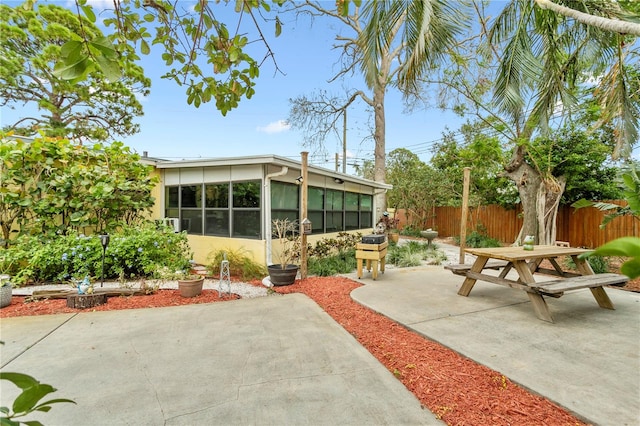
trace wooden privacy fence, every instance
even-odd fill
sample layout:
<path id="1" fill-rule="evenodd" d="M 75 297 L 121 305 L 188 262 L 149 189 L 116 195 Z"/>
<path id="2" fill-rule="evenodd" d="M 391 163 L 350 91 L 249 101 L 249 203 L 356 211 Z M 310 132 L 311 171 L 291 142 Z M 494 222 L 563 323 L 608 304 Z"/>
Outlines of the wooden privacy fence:
<path id="1" fill-rule="evenodd" d="M 557 241 L 568 241 L 572 247 L 581 247 L 594 248 L 614 239 L 625 236 L 640 236 L 640 220 L 627 216 L 617 218 L 610 222 L 604 229 L 599 228 L 606 213 L 594 208 L 575 209 L 570 206 L 561 206 L 558 212 L 557 221 Z M 470 207 L 467 226 L 467 235 L 473 231 L 481 228 L 488 236 L 496 239 L 506 244 L 512 243 L 518 235 L 523 221 L 521 217 L 521 206 L 508 210 L 495 204 L 477 207 Z M 435 207 L 432 216 L 424 228 L 431 228 L 438 231 L 440 237 L 460 236 L 461 207 Z M 620 205 L 626 205 L 626 201 L 617 200 L 608 202 Z M 401 223 L 405 215 L 400 213 Z"/>

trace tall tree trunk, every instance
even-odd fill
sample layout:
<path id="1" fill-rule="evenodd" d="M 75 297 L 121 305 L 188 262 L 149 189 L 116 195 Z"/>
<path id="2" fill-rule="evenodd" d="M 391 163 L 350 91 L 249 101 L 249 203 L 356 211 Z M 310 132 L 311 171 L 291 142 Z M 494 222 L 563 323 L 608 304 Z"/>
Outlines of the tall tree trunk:
<path id="1" fill-rule="evenodd" d="M 385 108 L 384 110 L 385 94 L 384 85 L 378 84 L 374 89 L 373 99 L 374 103 L 374 115 L 375 127 L 374 138 L 375 142 L 374 157 L 374 181 L 384 183 L 386 180 L 386 174 L 385 131 Z M 380 193 L 375 197 L 376 205 L 380 210 L 375 220 L 377 220 L 381 213 L 386 210 L 386 193 Z"/>
<path id="2" fill-rule="evenodd" d="M 538 171 L 526 163 L 522 162 L 517 166 L 504 174 L 517 185 L 523 209 L 523 225 L 513 244 L 522 245 L 522 239 L 527 235 L 533 235 L 536 239 L 536 244 L 555 244 L 556 236 L 556 222 L 559 205 L 567 180 L 563 177 L 552 179 L 543 179 Z"/>
<path id="3" fill-rule="evenodd" d="M 554 12 L 576 20 L 576 21 L 608 31 L 615 32 L 622 34 L 629 34 L 637 36 L 640 36 L 640 24 L 634 22 L 591 15 L 574 9 L 557 4 L 549 0 L 535 0 L 536 4 L 543 9 L 548 9 Z"/>
<path id="4" fill-rule="evenodd" d="M 537 194 L 542 181 L 537 171 L 526 163 L 522 162 L 517 166 L 504 174 L 515 183 L 519 193 L 523 211 L 523 225 L 518 236 L 514 242 L 517 246 L 522 244 L 522 240 L 525 235 L 538 235 L 537 204 Z"/>
<path id="5" fill-rule="evenodd" d="M 536 213 L 538 218 L 538 234 L 537 241 L 541 244 L 546 244 L 553 245 L 556 241 L 557 227 L 556 227 L 559 204 L 566 185 L 566 178 L 562 177 L 554 179 L 543 179 L 538 191 L 537 198 L 537 209 Z"/>

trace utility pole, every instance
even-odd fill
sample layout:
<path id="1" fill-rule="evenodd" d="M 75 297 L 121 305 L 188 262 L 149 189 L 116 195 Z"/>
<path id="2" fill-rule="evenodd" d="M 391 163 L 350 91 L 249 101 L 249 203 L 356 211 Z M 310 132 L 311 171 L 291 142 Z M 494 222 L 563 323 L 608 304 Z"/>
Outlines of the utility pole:
<path id="1" fill-rule="evenodd" d="M 343 147 L 342 168 L 342 172 L 346 174 L 346 170 L 347 144 L 347 107 L 345 107 L 343 113 Z"/>

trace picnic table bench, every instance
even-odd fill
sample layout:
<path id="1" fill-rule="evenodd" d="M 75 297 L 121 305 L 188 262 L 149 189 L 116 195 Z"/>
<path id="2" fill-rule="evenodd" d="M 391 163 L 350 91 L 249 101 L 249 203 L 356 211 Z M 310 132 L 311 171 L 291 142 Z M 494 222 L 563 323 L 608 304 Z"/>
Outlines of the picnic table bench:
<path id="1" fill-rule="evenodd" d="M 612 273 L 600 274 L 595 274 L 587 261 L 578 256 L 589 251 L 585 249 L 542 245 L 536 246 L 530 251 L 525 250 L 521 247 L 507 247 L 475 249 L 469 248 L 464 250 L 478 257 L 472 265 L 449 265 L 445 267 L 455 274 L 466 276 L 457 294 L 468 297 L 477 280 L 480 280 L 526 291 L 538 318 L 550 322 L 554 322 L 543 296 L 560 297 L 566 292 L 588 288 L 601 308 L 610 309 L 615 309 L 603 287 L 607 285 L 623 285 L 629 280 L 626 276 Z M 571 256 L 576 266 L 578 273 L 564 270 L 555 259 L 561 256 Z M 533 273 L 541 273 L 562 277 L 557 280 L 536 282 Z M 483 273 L 484 269 L 497 269 L 501 270 L 498 276 Z M 519 274 L 517 279 L 508 278 L 506 274 L 513 269 Z M 541 267 L 541 263 L 546 259 L 551 263 L 553 269 Z"/>
<path id="2" fill-rule="evenodd" d="M 445 269 L 450 270 L 455 274 L 465 276 L 469 272 L 473 265 L 471 264 L 452 264 L 443 266 Z M 500 260 L 494 261 L 489 261 L 485 264 L 484 269 L 495 269 L 497 270 L 506 267 L 508 264 L 508 262 Z"/>

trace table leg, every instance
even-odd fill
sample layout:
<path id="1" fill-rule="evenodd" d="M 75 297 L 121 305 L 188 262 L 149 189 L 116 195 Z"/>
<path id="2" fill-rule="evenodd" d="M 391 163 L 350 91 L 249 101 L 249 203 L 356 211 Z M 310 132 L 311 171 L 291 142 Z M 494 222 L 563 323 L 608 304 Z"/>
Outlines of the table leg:
<path id="1" fill-rule="evenodd" d="M 567 275 L 562 269 L 558 263 L 557 262 L 555 258 L 550 258 L 548 259 L 558 274 L 563 277 L 566 277 Z"/>
<path id="2" fill-rule="evenodd" d="M 359 258 L 357 260 L 357 275 L 358 279 L 360 279 L 362 278 L 363 270 L 363 259 Z"/>
<path id="3" fill-rule="evenodd" d="M 499 278 L 505 278 L 510 271 L 513 267 L 513 265 L 512 263 L 508 263 L 502 270 L 499 275 Z"/>
<path id="4" fill-rule="evenodd" d="M 581 275 L 591 275 L 595 274 L 593 270 L 590 265 L 586 259 L 581 259 L 576 255 L 572 255 L 574 256 L 571 256 L 577 268 Z"/>
<path id="5" fill-rule="evenodd" d="M 601 308 L 615 310 L 615 308 L 612 302 L 605 291 L 604 287 L 595 287 L 590 289 L 592 294 L 598 304 Z M 592 275 L 595 273 L 586 259 L 581 259 L 577 256 L 572 256 L 577 269 L 583 275 Z"/>
<path id="6" fill-rule="evenodd" d="M 383 275 L 385 271 L 386 256 L 383 256 L 380 261 L 380 270 Z"/>
<path id="7" fill-rule="evenodd" d="M 476 279 L 472 278 L 466 277 L 461 287 L 458 292 L 458 295 L 464 296 L 468 296 L 476 283 Z M 489 258 L 487 257 L 479 256 L 471 267 L 470 271 L 480 273 L 483 269 Z"/>
<path id="8" fill-rule="evenodd" d="M 553 323 L 554 322 L 548 307 L 545 300 L 540 293 L 526 292 L 531 302 L 537 317 L 542 320 Z"/>
<path id="9" fill-rule="evenodd" d="M 378 275 L 378 262 L 377 260 L 373 260 L 371 261 L 372 265 L 372 276 L 373 280 L 376 280 Z"/>
<path id="10" fill-rule="evenodd" d="M 369 273 L 371 270 L 371 261 L 372 260 L 368 259 L 366 261 L 366 268 Z"/>
<path id="11" fill-rule="evenodd" d="M 527 291 L 527 294 L 531 302 L 537 317 L 542 320 L 553 323 L 553 319 L 550 312 L 547 304 L 543 297 L 539 292 Z M 527 285 L 534 284 L 535 282 L 530 266 L 526 261 L 520 260 L 522 261 L 515 261 L 514 266 L 518 273 L 520 281 Z"/>
<path id="12" fill-rule="evenodd" d="M 590 289 L 592 294 L 601 308 L 615 310 L 615 308 L 612 302 L 605 291 L 603 287 L 595 287 Z"/>

